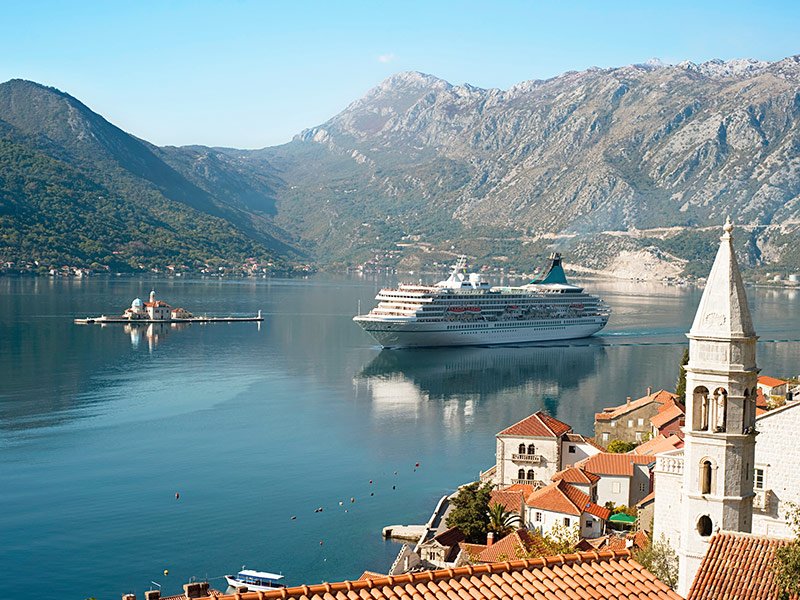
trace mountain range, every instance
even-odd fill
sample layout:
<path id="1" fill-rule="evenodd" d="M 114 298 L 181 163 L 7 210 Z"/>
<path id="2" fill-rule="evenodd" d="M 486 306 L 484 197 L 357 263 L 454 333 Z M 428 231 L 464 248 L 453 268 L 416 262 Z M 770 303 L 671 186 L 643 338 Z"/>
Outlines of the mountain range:
<path id="1" fill-rule="evenodd" d="M 465 252 L 477 262 L 529 271 L 549 250 L 562 250 L 577 269 L 631 276 L 703 275 L 707 271 L 722 221 L 729 214 L 740 226 L 735 236 L 742 263 L 754 269 L 790 272 L 800 267 L 800 56 L 773 62 L 745 60 L 667 65 L 658 62 L 568 73 L 551 79 L 524 82 L 505 90 L 451 84 L 434 76 L 411 72 L 393 75 L 325 123 L 301 132 L 289 144 L 257 150 L 198 147 L 160 148 L 125 133 L 64 92 L 17 79 L 0 85 L 0 258 L 80 261 L 134 269 L 172 262 L 196 267 L 239 264 L 246 260 L 282 267 L 309 261 L 323 267 L 363 264 L 418 269 L 449 260 L 454 253 Z"/>

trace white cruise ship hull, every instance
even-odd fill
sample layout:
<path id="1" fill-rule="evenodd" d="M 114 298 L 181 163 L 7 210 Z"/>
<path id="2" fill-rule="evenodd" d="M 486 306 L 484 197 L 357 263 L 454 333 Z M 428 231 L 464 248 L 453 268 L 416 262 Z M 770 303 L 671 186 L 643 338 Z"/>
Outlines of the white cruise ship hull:
<path id="1" fill-rule="evenodd" d="M 605 316 L 596 316 L 579 319 L 564 319 L 508 322 L 508 321 L 467 323 L 392 321 L 376 319 L 364 314 L 353 319 L 382 346 L 386 348 L 398 348 L 510 344 L 575 339 L 589 337 L 603 328 L 609 319 Z"/>

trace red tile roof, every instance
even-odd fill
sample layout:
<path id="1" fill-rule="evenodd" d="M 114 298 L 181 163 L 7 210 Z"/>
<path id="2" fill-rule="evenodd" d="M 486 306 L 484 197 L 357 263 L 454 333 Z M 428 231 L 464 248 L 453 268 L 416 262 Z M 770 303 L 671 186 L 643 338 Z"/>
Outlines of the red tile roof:
<path id="1" fill-rule="evenodd" d="M 660 429 L 665 425 L 677 419 L 679 419 L 685 416 L 685 410 L 680 406 L 676 404 L 673 404 L 658 412 L 659 413 L 650 419 L 651 424 L 656 428 Z"/>
<path id="2" fill-rule="evenodd" d="M 591 485 L 599 481 L 600 477 L 581 468 L 575 467 L 570 467 L 558 472 L 552 476 L 551 481 L 558 481 L 563 480 L 571 484 L 576 484 Z"/>
<path id="3" fill-rule="evenodd" d="M 634 473 L 634 464 L 649 464 L 655 462 L 655 458 L 648 455 L 608 453 L 599 453 L 582 461 L 576 465 L 588 471 L 598 475 L 606 475 L 625 476 L 632 477 Z"/>
<path id="4" fill-rule="evenodd" d="M 502 505 L 506 510 L 521 515 L 525 497 L 530 493 L 522 490 L 493 490 L 490 495 L 489 505 L 498 504 Z"/>
<path id="5" fill-rule="evenodd" d="M 480 552 L 468 551 L 473 563 L 492 563 L 507 560 L 514 560 L 524 558 L 530 558 L 549 555 L 550 551 L 545 541 L 538 535 L 532 533 L 525 529 L 518 529 L 489 546 L 473 545 L 474 549 L 480 548 Z"/>
<path id="6" fill-rule="evenodd" d="M 759 375 L 758 378 L 758 383 L 764 385 L 768 387 L 775 387 L 783 385 L 787 383 L 787 381 L 769 376 L 765 375 Z"/>
<path id="7" fill-rule="evenodd" d="M 552 417 L 541 411 L 537 412 L 507 428 L 497 435 L 508 435 L 528 437 L 544 437 L 557 438 L 572 430 L 570 426 Z"/>
<path id="8" fill-rule="evenodd" d="M 782 540 L 742 533 L 722 532 L 714 535 L 710 541 L 709 547 L 692 584 L 687 600 L 774 600 L 779 597 L 772 569 L 772 565 L 776 549 L 789 543 L 791 540 Z"/>
<path id="9" fill-rule="evenodd" d="M 560 480 L 530 494 L 526 499 L 525 504 L 532 508 L 569 515 L 580 516 L 586 512 L 607 521 L 611 513 L 607 508 L 599 506 L 591 501 L 588 495 L 563 480 Z"/>
<path id="10" fill-rule="evenodd" d="M 529 484 L 521 484 L 517 483 L 519 484 L 514 484 L 504 488 L 504 491 L 522 491 L 526 497 L 535 490 L 534 486 Z"/>
<path id="11" fill-rule="evenodd" d="M 761 388 L 757 388 L 756 397 L 756 404 L 757 408 L 762 408 L 760 409 L 768 410 L 768 405 L 767 400 Z"/>
<path id="12" fill-rule="evenodd" d="M 653 456 L 660 453 L 678 449 L 683 447 L 683 441 L 678 435 L 673 434 L 668 437 L 661 434 L 634 448 L 633 453 L 640 455 L 648 455 Z"/>
<path id="13" fill-rule="evenodd" d="M 364 571 L 357 581 L 363 581 L 368 579 L 372 579 L 384 577 L 387 577 L 387 575 L 371 571 Z"/>
<path id="14" fill-rule="evenodd" d="M 657 392 L 618 406 L 606 408 L 603 412 L 595 414 L 595 421 L 612 421 L 626 414 L 631 411 L 648 405 L 653 402 L 663 404 L 680 399 L 676 395 L 664 390 L 659 390 Z"/>
<path id="15" fill-rule="evenodd" d="M 636 504 L 637 507 L 641 507 L 655 500 L 655 492 L 653 491 L 642 499 Z"/>
<path id="16" fill-rule="evenodd" d="M 597 551 L 423 572 L 373 579 L 301 586 L 266 592 L 255 592 L 225 596 L 224 600 L 263 600 L 297 598 L 312 600 L 413 600 L 455 599 L 484 600 L 500 598 L 524 598 L 528 600 L 548 600 L 572 598 L 595 599 L 625 598 L 629 600 L 661 599 L 670 600 L 681 600 L 679 596 L 631 558 L 629 552 Z"/>
<path id="17" fill-rule="evenodd" d="M 575 433 L 568 433 L 566 437 L 568 441 L 576 443 L 584 443 L 588 444 L 601 451 L 606 451 L 606 448 L 602 446 L 596 442 L 591 438 Z"/>
<path id="18" fill-rule="evenodd" d="M 650 541 L 647 535 L 642 530 L 622 536 L 612 535 L 608 535 L 598 538 L 581 540 L 578 545 L 578 550 L 606 550 L 623 551 L 627 549 L 642 549 L 649 545 Z"/>

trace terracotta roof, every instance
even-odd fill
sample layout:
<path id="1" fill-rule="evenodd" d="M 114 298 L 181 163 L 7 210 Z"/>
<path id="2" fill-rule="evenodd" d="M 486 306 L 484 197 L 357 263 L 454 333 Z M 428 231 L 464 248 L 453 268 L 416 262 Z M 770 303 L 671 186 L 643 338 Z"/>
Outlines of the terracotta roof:
<path id="1" fill-rule="evenodd" d="M 756 404 L 757 408 L 761 408 L 767 411 L 768 407 L 767 400 L 761 388 L 757 388 L 756 395 Z"/>
<path id="2" fill-rule="evenodd" d="M 661 434 L 634 448 L 633 453 L 639 455 L 648 455 L 653 456 L 660 453 L 681 448 L 683 447 L 683 441 L 678 435 L 673 434 L 668 437 Z"/>
<path id="3" fill-rule="evenodd" d="M 591 438 L 575 433 L 566 433 L 566 439 L 571 442 L 578 443 L 584 443 L 588 444 L 601 451 L 606 451 L 606 448 L 602 446 L 596 442 Z"/>
<path id="4" fill-rule="evenodd" d="M 531 492 L 526 492 L 522 490 L 493 490 L 490 495 L 489 505 L 498 504 L 502 505 L 505 510 L 521 515 L 524 498 Z"/>
<path id="5" fill-rule="evenodd" d="M 611 535 L 606 535 L 598 538 L 581 540 L 578 545 L 578 550 L 604 550 L 623 551 L 627 549 L 642 549 L 649 545 L 650 541 L 647 535 L 641 531 L 637 531 L 623 536 Z"/>
<path id="6" fill-rule="evenodd" d="M 769 376 L 765 375 L 759 375 L 758 378 L 758 383 L 764 385 L 768 387 L 775 387 L 783 385 L 787 383 L 787 381 Z"/>
<path id="7" fill-rule="evenodd" d="M 646 496 L 636 504 L 637 507 L 641 507 L 655 500 L 655 493 L 654 491 L 652 492 Z"/>
<path id="8" fill-rule="evenodd" d="M 431 541 L 435 541 L 444 546 L 450 547 L 455 546 L 460 542 L 464 541 L 465 537 L 464 533 L 456 527 L 453 527 L 442 532 L 433 537 Z"/>
<path id="9" fill-rule="evenodd" d="M 634 464 L 649 464 L 656 461 L 653 456 L 648 455 L 608 453 L 597 454 L 582 461 L 576 465 L 586 470 L 598 475 L 611 475 L 632 477 L 634 473 Z"/>
<path id="10" fill-rule="evenodd" d="M 357 581 L 363 581 L 368 579 L 372 579 L 384 577 L 387 577 L 387 575 L 375 572 L 369 571 L 364 571 Z"/>
<path id="11" fill-rule="evenodd" d="M 677 400 L 678 396 L 664 390 L 660 390 L 649 395 L 618 406 L 606 408 L 603 412 L 595 414 L 595 421 L 612 421 L 626 414 L 631 411 L 645 406 L 653 402 L 657 402 L 661 404 Z"/>
<path id="12" fill-rule="evenodd" d="M 651 424 L 658 429 L 659 429 L 670 422 L 685 416 L 685 410 L 676 404 L 673 404 L 658 412 L 659 413 L 650 419 Z"/>
<path id="13" fill-rule="evenodd" d="M 625 598 L 631 600 L 658 599 L 681 600 L 679 596 L 630 557 L 630 552 L 603 551 L 554 556 L 407 574 L 383 578 L 301 586 L 266 592 L 255 592 L 225 596 L 224 600 L 258 600 L 296 598 L 312 600 L 359 600 L 366 598 L 377 600 L 390 599 L 394 600 L 464 598 L 479 600 L 499 598 L 525 598 L 531 600 L 551 600 L 555 598 L 575 598 L 594 599 Z"/>
<path id="14" fill-rule="evenodd" d="M 507 560 L 543 556 L 550 554 L 550 550 L 540 535 L 533 534 L 526 529 L 518 529 L 489 546 L 485 546 L 477 555 L 471 554 L 471 560 L 476 563 L 492 563 Z"/>
<path id="15" fill-rule="evenodd" d="M 519 484 L 514 484 L 507 487 L 502 491 L 522 491 L 526 496 L 535 490 L 535 486 L 528 484 L 521 484 L 517 483 Z"/>
<path id="16" fill-rule="evenodd" d="M 528 437 L 544 437 L 557 438 L 570 431 L 572 427 L 552 417 L 541 411 L 538 411 L 531 415 L 500 432 L 498 435 L 510 435 Z"/>
<path id="17" fill-rule="evenodd" d="M 571 484 L 579 484 L 590 485 L 596 483 L 600 480 L 600 477 L 581 468 L 575 467 L 570 467 L 558 472 L 551 477 L 551 481 L 558 481 L 563 480 Z"/>
<path id="18" fill-rule="evenodd" d="M 527 506 L 547 511 L 577 516 L 581 516 L 585 511 L 602 519 L 607 520 L 611 513 L 607 508 L 599 506 L 591 501 L 588 495 L 563 480 L 560 480 L 532 493 L 527 497 L 525 502 Z"/>
<path id="19" fill-rule="evenodd" d="M 708 549 L 693 582 L 686 600 L 773 600 L 779 597 L 771 567 L 776 549 L 789 543 L 791 540 L 782 540 L 749 534 L 728 532 L 722 532 L 714 535 L 710 541 Z"/>

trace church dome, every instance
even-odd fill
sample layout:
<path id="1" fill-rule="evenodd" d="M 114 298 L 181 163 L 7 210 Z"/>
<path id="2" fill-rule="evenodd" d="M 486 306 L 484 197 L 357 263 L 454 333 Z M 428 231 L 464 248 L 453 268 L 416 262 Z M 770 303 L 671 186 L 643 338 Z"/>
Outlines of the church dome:
<path id="1" fill-rule="evenodd" d="M 131 306 L 132 309 L 141 309 L 143 305 L 142 299 L 138 298 L 137 298 L 132 301 Z"/>

